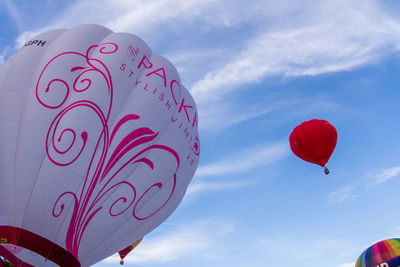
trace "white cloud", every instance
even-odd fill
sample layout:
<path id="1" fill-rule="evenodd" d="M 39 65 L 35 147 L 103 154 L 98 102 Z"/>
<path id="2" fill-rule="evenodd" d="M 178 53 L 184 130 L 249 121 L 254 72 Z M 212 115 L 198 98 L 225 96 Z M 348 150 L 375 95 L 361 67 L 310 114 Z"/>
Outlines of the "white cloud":
<path id="1" fill-rule="evenodd" d="M 203 102 L 198 103 L 200 123 L 199 125 L 201 132 L 214 133 L 231 126 L 237 125 L 245 121 L 257 118 L 269 118 L 266 123 L 282 124 L 288 120 L 292 120 L 306 115 L 313 114 L 317 111 L 320 115 L 327 111 L 340 112 L 345 112 L 345 108 L 333 102 L 322 94 L 301 95 L 292 90 L 280 90 L 278 94 L 271 93 L 265 95 L 252 92 L 255 96 L 242 97 L 242 99 L 237 99 L 211 100 L 207 103 Z M 253 100 L 248 101 L 249 97 Z M 243 98 L 248 100 L 244 102 Z"/>
<path id="2" fill-rule="evenodd" d="M 183 20 L 191 20 L 194 18 L 204 17 L 204 20 L 211 22 L 213 21 L 211 17 L 215 18 L 213 15 L 217 13 L 221 7 L 216 0 L 194 0 L 182 1 L 178 0 L 160 1 L 152 0 L 138 3 L 124 0 L 119 0 L 117 5 L 119 10 L 121 11 L 121 15 L 107 23 L 109 27 L 118 31 L 129 31 L 133 28 L 142 28 L 144 27 L 149 28 L 155 25 L 162 25 L 166 22 L 171 23 L 177 22 Z"/>
<path id="3" fill-rule="evenodd" d="M 240 188 L 253 185 L 257 182 L 254 181 L 244 180 L 234 180 L 236 181 L 222 182 L 192 182 L 189 186 L 185 195 L 185 201 L 187 200 L 191 197 L 193 197 L 203 192 L 226 190 Z"/>
<path id="4" fill-rule="evenodd" d="M 268 238 L 262 237 L 258 239 L 260 250 L 266 251 L 275 258 L 284 257 L 289 262 L 301 262 L 303 267 L 307 265 L 304 263 L 309 263 L 309 266 L 324 266 L 321 261 L 331 255 L 335 255 L 336 259 L 345 258 L 345 259 L 349 257 L 349 250 L 353 249 L 347 240 L 342 240 L 330 238 L 315 238 L 311 237 L 300 240 L 287 236 L 280 236 L 278 237 L 272 237 Z"/>
<path id="5" fill-rule="evenodd" d="M 58 15 L 56 20 L 50 24 L 54 27 L 70 27 L 78 23 L 96 23 L 104 25 L 115 31 L 124 31 L 147 36 L 155 35 L 168 29 L 178 30 L 192 24 L 195 21 L 202 21 L 201 27 L 208 27 L 211 25 L 229 25 L 229 22 L 225 15 L 223 4 L 216 0 L 186 0 L 188 1 L 174 0 L 161 1 L 155 0 L 140 1 L 118 0 L 113 1 L 111 5 L 108 0 L 84 0 L 77 1 L 66 9 L 63 13 Z"/>
<path id="6" fill-rule="evenodd" d="M 157 262 L 161 263 L 174 260 L 182 257 L 188 254 L 192 254 L 196 252 L 205 250 L 208 244 L 204 237 L 199 233 L 187 231 L 183 231 L 174 235 L 165 236 L 161 237 L 156 240 L 150 240 L 142 245 L 143 246 L 137 248 L 132 255 L 132 257 L 127 257 L 125 261 L 128 263 L 134 263 Z"/>
<path id="7" fill-rule="evenodd" d="M 247 85 L 253 85 L 272 75 L 292 77 L 348 70 L 376 61 L 391 52 L 399 50 L 400 28 L 399 20 L 385 9 L 381 2 L 374 0 L 349 1 L 345 0 L 332 1 L 326 0 L 312 1 L 307 4 L 300 0 L 294 0 L 289 2 L 274 0 L 255 0 L 244 8 L 242 0 L 173 0 L 159 1 L 155 0 L 143 1 L 115 0 L 112 5 L 106 0 L 84 0 L 75 2 L 36 32 L 56 27 L 71 27 L 79 23 L 97 23 L 105 25 L 115 31 L 125 31 L 137 34 L 149 43 L 156 52 L 160 49 L 169 54 L 181 73 L 183 83 L 191 90 L 198 104 L 200 118 L 204 129 L 220 129 L 271 112 L 271 107 L 254 110 L 247 110 L 243 108 L 235 112 L 238 106 L 231 104 L 234 98 L 227 98 L 228 94 L 246 90 Z M 17 40 L 18 47 L 32 36 L 32 32 L 23 32 Z"/>
<path id="8" fill-rule="evenodd" d="M 189 257 L 190 258 L 213 257 L 214 253 L 221 250 L 217 245 L 220 241 L 224 239 L 235 230 L 235 224 L 229 221 L 213 218 L 212 219 L 189 223 L 175 227 L 170 233 L 152 238 L 145 238 L 135 250 L 124 259 L 126 263 L 140 264 L 149 263 L 161 263 Z M 118 255 L 114 255 L 102 261 L 105 263 L 114 264 L 120 261 Z"/>
<path id="9" fill-rule="evenodd" d="M 355 265 L 355 263 L 353 262 L 348 262 L 350 263 L 344 263 L 337 266 L 339 267 L 354 267 Z"/>
<path id="10" fill-rule="evenodd" d="M 151 45 L 154 40 L 158 40 L 162 47 L 169 53 L 180 58 L 179 69 L 183 69 L 191 74 L 205 73 L 208 68 L 215 66 L 215 61 L 226 60 L 230 55 L 227 51 L 227 47 L 216 47 L 212 42 L 202 43 L 192 43 L 186 47 L 180 44 L 191 40 L 193 36 L 198 37 L 209 32 L 214 32 L 231 26 L 241 20 L 244 14 L 240 9 L 236 9 L 237 4 L 233 5 L 233 1 L 205 0 L 170 0 L 162 1 L 154 0 L 138 1 L 116 0 L 111 4 L 106 0 L 83 0 L 76 1 L 62 12 L 53 17 L 48 19 L 49 23 L 33 31 L 37 33 L 54 28 L 70 28 L 78 24 L 89 23 L 95 23 L 104 25 L 117 32 L 129 32 L 138 35 Z M 22 32 L 21 36 L 32 35 L 28 32 Z M 234 15 L 240 11 L 240 16 Z M 25 40 L 27 38 L 20 37 L 18 38 Z M 207 68 L 203 65 L 206 61 Z M 175 63 L 174 58 L 170 60 Z M 195 76 L 194 81 L 199 78 Z M 187 83 L 188 78 L 183 81 Z"/>
<path id="11" fill-rule="evenodd" d="M 338 203 L 349 201 L 356 199 L 359 195 L 397 176 L 400 174 L 400 166 L 395 166 L 397 167 L 392 167 L 376 171 L 372 171 L 365 175 L 360 179 L 355 181 L 348 185 L 346 185 L 329 194 L 328 198 L 331 202 Z"/>
<path id="12" fill-rule="evenodd" d="M 271 164 L 279 160 L 288 154 L 288 147 L 287 142 L 280 142 L 276 144 L 260 146 L 250 148 L 246 150 L 238 152 L 232 155 L 231 155 L 220 161 L 208 164 L 204 166 L 199 166 L 196 173 L 197 176 L 214 176 L 238 173 L 250 170 L 259 167 Z"/>
<path id="13" fill-rule="evenodd" d="M 279 74 L 290 76 L 313 75 L 329 72 L 348 70 L 361 65 L 375 61 L 387 53 L 399 48 L 398 44 L 400 37 L 399 21 L 391 16 L 382 9 L 376 1 L 350 1 L 341 0 L 337 1 L 322 1 L 316 2 L 312 5 L 305 5 L 301 2 L 295 1 L 294 5 L 300 15 L 282 21 L 282 17 L 278 20 L 270 22 L 278 29 L 267 29 L 249 40 L 245 46 L 220 68 L 212 70 L 200 80 L 194 84 L 192 91 L 197 99 L 219 98 L 236 89 L 241 85 L 257 82 L 267 76 Z M 286 12 L 292 12 L 292 8 L 288 8 Z"/>
<path id="14" fill-rule="evenodd" d="M 400 165 L 399 167 L 395 167 L 381 170 L 376 173 L 372 178 L 374 179 L 375 183 L 379 184 L 385 182 L 394 177 L 400 174 Z"/>
<path id="15" fill-rule="evenodd" d="M 276 110 L 283 103 L 276 103 L 269 105 L 263 105 L 259 103 L 253 103 L 253 105 L 244 106 L 242 105 L 237 105 L 233 101 L 224 101 L 223 104 L 215 102 L 210 102 L 203 106 L 200 102 L 198 106 L 199 112 L 199 117 L 201 122 L 199 127 L 201 131 L 210 132 L 216 132 L 220 131 L 220 130 L 247 120 L 250 119 L 259 117 L 272 112 Z"/>
<path id="16" fill-rule="evenodd" d="M 20 31 L 23 29 L 23 17 L 16 5 L 15 6 L 12 0 L 4 0 L 4 4 L 9 14 L 13 20 L 15 24 Z"/>
<path id="17" fill-rule="evenodd" d="M 0 66 L 4 64 L 5 60 L 4 56 L 2 55 L 0 55 Z"/>
<path id="18" fill-rule="evenodd" d="M 356 199 L 359 195 L 360 191 L 360 187 L 355 185 L 348 185 L 343 187 L 342 187 L 335 191 L 329 194 L 328 197 L 329 201 L 336 203 L 341 203 L 345 201 L 350 201 Z"/>
<path id="19" fill-rule="evenodd" d="M 19 49 L 23 46 L 31 39 L 35 36 L 42 32 L 41 30 L 39 31 L 26 31 L 20 34 L 17 38 L 15 42 L 15 46 L 14 49 Z"/>

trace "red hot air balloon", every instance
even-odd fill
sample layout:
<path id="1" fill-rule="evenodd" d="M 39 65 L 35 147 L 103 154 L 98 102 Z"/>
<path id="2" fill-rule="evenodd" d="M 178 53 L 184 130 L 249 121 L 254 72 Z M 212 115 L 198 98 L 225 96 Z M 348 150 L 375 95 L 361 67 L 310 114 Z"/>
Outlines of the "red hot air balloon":
<path id="1" fill-rule="evenodd" d="M 140 238 L 140 239 L 130 245 L 122 250 L 118 252 L 119 255 L 121 259 L 120 264 L 123 265 L 124 263 L 124 258 L 137 246 L 138 246 L 143 239 L 144 238 Z"/>
<path id="2" fill-rule="evenodd" d="M 325 169 L 325 173 L 329 175 L 329 170 L 325 166 L 332 154 L 336 146 L 337 140 L 337 132 L 334 126 L 331 125 L 328 121 L 324 120 L 312 119 L 313 120 L 306 121 L 295 127 L 290 136 L 289 139 L 291 149 L 294 154 L 305 161 L 319 165 Z"/>

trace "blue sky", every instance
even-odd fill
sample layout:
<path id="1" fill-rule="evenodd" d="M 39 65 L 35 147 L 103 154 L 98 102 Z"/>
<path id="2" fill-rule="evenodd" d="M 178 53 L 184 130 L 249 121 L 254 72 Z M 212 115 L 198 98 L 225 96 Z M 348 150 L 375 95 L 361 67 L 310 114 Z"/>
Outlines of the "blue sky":
<path id="1" fill-rule="evenodd" d="M 85 23 L 101 24 L 117 32 L 130 32 L 138 35 L 146 41 L 154 52 L 164 55 L 177 67 L 183 82 L 193 95 L 198 105 L 201 146 L 200 165 L 181 204 L 168 220 L 147 236 L 126 260 L 126 266 L 199 266 L 350 267 L 365 248 L 380 240 L 400 236 L 400 215 L 397 204 L 400 186 L 400 124 L 398 119 L 400 95 L 400 2 L 393 0 L 290 0 L 116 0 L 38 1 L 0 0 L 0 64 L 4 63 L 19 47 L 36 34 L 52 28 L 68 28 Z M 336 149 L 328 164 L 332 174 L 326 176 L 319 166 L 305 163 L 290 152 L 288 138 L 293 128 L 302 122 L 313 118 L 327 119 L 337 128 L 339 137 Z M 116 255 L 94 266 L 101 267 L 120 265 Z"/>

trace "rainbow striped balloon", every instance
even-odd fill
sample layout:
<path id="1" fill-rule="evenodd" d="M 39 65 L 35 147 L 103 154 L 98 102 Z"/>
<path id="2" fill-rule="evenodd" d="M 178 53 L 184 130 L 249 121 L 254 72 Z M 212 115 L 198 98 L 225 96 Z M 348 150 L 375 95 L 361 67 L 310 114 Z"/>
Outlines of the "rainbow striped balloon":
<path id="1" fill-rule="evenodd" d="M 400 261 L 400 238 L 392 238 L 394 239 L 389 239 L 378 242 L 373 245 L 364 251 L 359 257 L 356 263 L 356 267 L 374 267 L 382 265 L 382 266 L 394 266 L 387 264 L 381 265 L 384 263 L 390 263 L 387 261 L 393 262 L 393 264 L 395 260 L 396 263 Z"/>

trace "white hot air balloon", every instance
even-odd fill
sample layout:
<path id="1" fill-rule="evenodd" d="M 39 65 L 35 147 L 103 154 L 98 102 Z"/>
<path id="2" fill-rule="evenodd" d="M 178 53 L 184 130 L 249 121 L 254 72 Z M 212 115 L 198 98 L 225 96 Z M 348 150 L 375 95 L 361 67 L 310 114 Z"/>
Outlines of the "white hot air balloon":
<path id="1" fill-rule="evenodd" d="M 174 211 L 182 199 L 197 167 L 199 158 L 198 118 L 195 104 L 189 93 L 183 86 L 176 70 L 171 63 L 162 57 L 153 53 L 144 41 L 135 35 L 124 33 L 115 33 L 100 25 L 82 25 L 68 30 L 60 29 L 47 31 L 33 38 L 0 68 L 0 244 L 0 255 L 11 261 L 38 266 L 89 266 L 125 248 L 154 229 Z"/>

